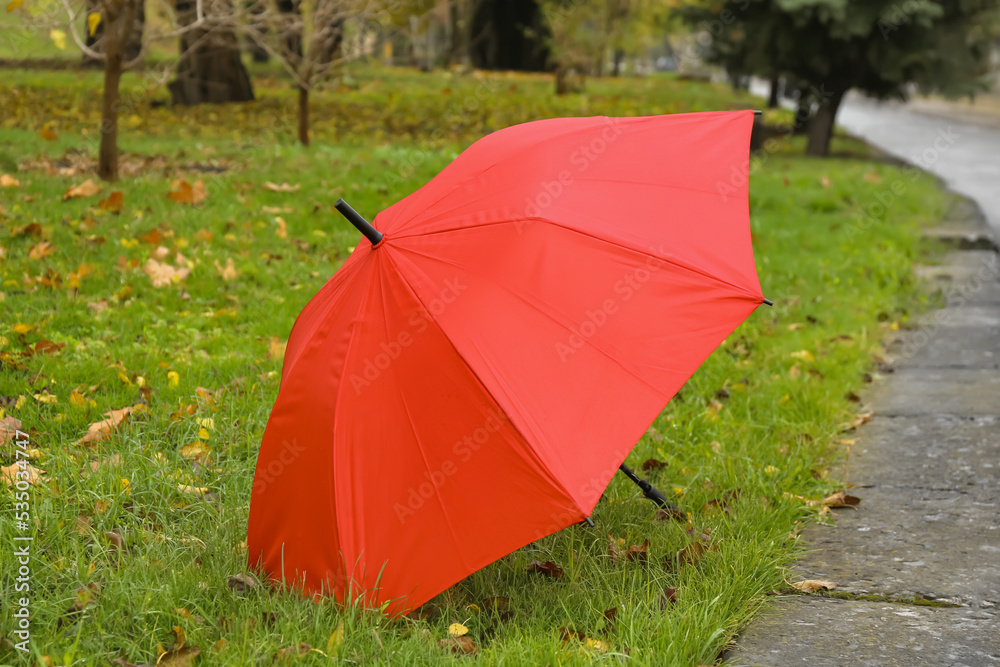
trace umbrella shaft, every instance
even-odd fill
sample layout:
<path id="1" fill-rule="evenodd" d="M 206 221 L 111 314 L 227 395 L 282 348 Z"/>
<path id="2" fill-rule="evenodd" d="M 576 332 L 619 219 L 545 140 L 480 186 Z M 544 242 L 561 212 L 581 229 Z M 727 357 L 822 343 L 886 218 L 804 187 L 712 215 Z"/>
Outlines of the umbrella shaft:
<path id="1" fill-rule="evenodd" d="M 378 231 L 363 217 L 348 204 L 343 199 L 339 199 L 334 205 L 336 209 L 374 245 L 378 244 L 383 239 L 383 234 Z"/>

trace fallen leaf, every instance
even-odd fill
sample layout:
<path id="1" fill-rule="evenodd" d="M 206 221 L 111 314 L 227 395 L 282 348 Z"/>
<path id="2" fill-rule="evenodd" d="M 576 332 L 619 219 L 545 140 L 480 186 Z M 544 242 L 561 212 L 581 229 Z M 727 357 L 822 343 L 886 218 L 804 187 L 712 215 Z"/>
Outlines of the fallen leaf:
<path id="1" fill-rule="evenodd" d="M 91 179 L 87 179 L 82 183 L 71 188 L 63 195 L 63 200 L 67 200 L 73 198 L 89 197 L 97 194 L 100 190 L 100 186 Z"/>
<path id="2" fill-rule="evenodd" d="M 220 276 L 226 281 L 231 281 L 237 278 L 238 274 L 232 258 L 227 258 L 225 266 L 221 266 L 217 259 L 214 265 Z"/>
<path id="3" fill-rule="evenodd" d="M 156 667 L 191 667 L 193 659 L 200 654 L 200 648 L 196 646 L 184 646 L 164 652 L 160 655 L 156 663 Z"/>
<path id="4" fill-rule="evenodd" d="M 66 623 L 73 622 L 78 615 L 86 608 L 95 605 L 99 596 L 101 589 L 101 585 L 95 581 L 74 591 L 74 602 L 64 613 L 59 619 L 57 627 L 61 627 Z"/>
<path id="5" fill-rule="evenodd" d="M 453 637 L 458 637 L 466 635 L 469 631 L 467 627 L 460 623 L 453 623 L 449 626 L 448 631 L 449 635 Z"/>
<path id="6" fill-rule="evenodd" d="M 449 650 L 455 653 L 461 653 L 469 655 L 473 655 L 477 653 L 478 649 L 474 642 L 466 635 L 461 637 L 449 637 L 441 640 L 437 643 L 439 648 Z"/>
<path id="7" fill-rule="evenodd" d="M 20 459 L 18 462 L 6 467 L 0 467 L 0 475 L 3 479 L 9 488 L 14 488 L 17 481 L 24 481 L 32 485 L 37 484 L 40 480 L 40 476 L 46 472 L 33 466 L 24 459 Z"/>
<path id="8" fill-rule="evenodd" d="M 123 206 L 123 193 L 120 191 L 112 191 L 106 199 L 101 200 L 98 204 L 98 207 L 102 210 L 116 214 L 120 214 Z"/>
<path id="9" fill-rule="evenodd" d="M 850 506 L 856 506 L 861 502 L 860 498 L 851 495 L 847 495 L 845 491 L 842 490 L 831 495 L 823 499 L 820 503 L 824 506 L 835 508 Z"/>
<path id="10" fill-rule="evenodd" d="M 662 610 L 677 602 L 677 595 L 676 588 L 672 587 L 665 587 L 660 597 L 660 606 Z"/>
<path id="11" fill-rule="evenodd" d="M 559 578 L 563 576 L 563 569 L 551 561 L 547 561 L 543 562 L 534 560 L 527 567 L 527 571 L 530 573 L 536 573 L 555 578 Z"/>
<path id="12" fill-rule="evenodd" d="M 686 522 L 688 517 L 685 512 L 677 508 L 667 508 L 663 509 L 659 509 L 654 515 L 654 520 L 661 521 L 673 521 Z"/>
<path id="13" fill-rule="evenodd" d="M 609 534 L 609 554 L 614 562 L 621 560 L 645 562 L 648 557 L 649 540 L 647 538 L 642 545 L 632 545 L 626 549 L 620 548 L 624 546 L 624 539 L 614 540 Z"/>
<path id="14" fill-rule="evenodd" d="M 337 650 L 344 642 L 344 625 L 342 620 L 331 634 L 327 644 L 326 650 L 328 654 Z"/>
<path id="15" fill-rule="evenodd" d="M 107 418 L 101 421 L 93 423 L 88 427 L 88 432 L 76 442 L 86 444 L 99 442 L 110 437 L 116 431 L 136 407 L 132 406 L 116 410 L 112 410 L 108 412 L 104 413 Z"/>
<path id="16" fill-rule="evenodd" d="M 95 314 L 99 314 L 105 310 L 109 307 L 109 302 L 105 299 L 101 299 L 100 301 L 94 302 L 88 302 L 87 305 Z"/>
<path id="17" fill-rule="evenodd" d="M 109 532 L 105 533 L 105 537 L 109 542 L 111 552 L 112 551 L 125 551 L 125 541 L 121 534 L 116 530 Z"/>
<path id="18" fill-rule="evenodd" d="M 274 359 L 283 359 L 288 341 L 283 341 L 276 337 L 272 337 L 269 341 L 268 357 Z"/>
<path id="19" fill-rule="evenodd" d="M 877 172 L 876 173 L 874 170 L 866 172 L 863 176 L 863 180 L 869 183 L 877 184 L 881 183 L 882 179 Z"/>
<path id="20" fill-rule="evenodd" d="M 306 655 L 312 650 L 312 645 L 302 642 L 296 645 L 285 647 L 279 650 L 275 656 L 275 662 L 281 662 L 293 658 L 297 658 Z"/>
<path id="21" fill-rule="evenodd" d="M 291 185 L 286 182 L 278 184 L 268 181 L 263 184 L 263 187 L 268 190 L 276 192 L 295 192 L 299 190 L 301 186 L 299 184 Z"/>
<path id="22" fill-rule="evenodd" d="M 279 238 L 287 238 L 287 224 L 285 220 L 280 216 L 276 216 L 275 221 L 278 227 L 275 233 Z"/>
<path id="23" fill-rule="evenodd" d="M 22 423 L 19 419 L 11 416 L 7 416 L 0 419 L 0 445 L 4 445 L 7 441 L 16 439 L 17 432 L 21 429 Z"/>
<path id="24" fill-rule="evenodd" d="M 260 586 L 259 582 L 251 575 L 241 573 L 227 577 L 227 584 L 234 593 L 241 595 Z"/>
<path id="25" fill-rule="evenodd" d="M 262 212 L 270 214 L 285 214 L 294 212 L 293 208 L 286 207 L 282 207 L 262 206 Z"/>
<path id="26" fill-rule="evenodd" d="M 815 362 L 815 357 L 811 352 L 807 350 L 801 350 L 790 353 L 791 357 L 802 360 L 808 362 Z"/>
<path id="27" fill-rule="evenodd" d="M 651 458 L 642 463 L 641 468 L 644 472 L 652 472 L 661 470 L 667 468 L 667 463 Z"/>
<path id="28" fill-rule="evenodd" d="M 16 187 L 20 187 L 20 181 L 6 173 L 0 175 L 0 187 L 9 188 Z"/>
<path id="29" fill-rule="evenodd" d="M 184 494 L 190 495 L 205 496 L 211 495 L 209 489 L 206 487 L 197 487 L 190 485 L 182 484 L 178 484 L 178 491 Z"/>
<path id="30" fill-rule="evenodd" d="M 171 186 L 172 190 L 167 195 L 171 200 L 178 203 L 192 205 L 197 204 L 206 199 L 207 195 L 203 181 L 199 180 L 192 185 L 183 179 L 179 179 L 172 182 Z"/>
<path id="31" fill-rule="evenodd" d="M 39 135 L 43 140 L 48 141 L 55 141 L 58 137 L 58 133 L 50 126 L 46 125 L 40 132 L 39 130 Z"/>
<path id="32" fill-rule="evenodd" d="M 149 258 L 143 266 L 143 270 L 150 278 L 154 287 L 163 287 L 183 281 L 190 274 L 191 270 L 190 266 L 185 266 L 178 268 L 152 258 Z"/>
<path id="33" fill-rule="evenodd" d="M 836 583 L 830 581 L 820 580 L 803 580 L 805 581 L 795 582 L 791 584 L 793 588 L 805 593 L 814 593 L 819 590 L 832 590 L 837 587 Z"/>
<path id="34" fill-rule="evenodd" d="M 181 457 L 187 460 L 199 462 L 205 462 L 209 454 L 209 449 L 202 441 L 198 440 L 182 447 L 178 451 Z"/>
<path id="35" fill-rule="evenodd" d="M 830 180 L 827 176 L 823 175 L 820 179 L 820 183 L 823 188 L 829 188 L 831 184 Z"/>
<path id="36" fill-rule="evenodd" d="M 102 461 L 90 461 L 88 465 L 91 472 L 96 472 L 103 467 L 114 468 L 119 467 L 121 463 L 120 459 L 120 455 L 116 453 L 110 457 Z"/>

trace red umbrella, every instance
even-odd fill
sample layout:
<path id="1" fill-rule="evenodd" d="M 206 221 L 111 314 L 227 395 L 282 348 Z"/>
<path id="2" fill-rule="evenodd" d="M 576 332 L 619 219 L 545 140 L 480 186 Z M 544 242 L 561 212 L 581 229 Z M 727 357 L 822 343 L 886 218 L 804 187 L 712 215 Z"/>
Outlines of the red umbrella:
<path id="1" fill-rule="evenodd" d="M 249 561 L 276 579 L 343 599 L 358 596 L 395 614 L 416 607 L 471 573 L 530 542 L 588 518 L 619 465 L 665 405 L 706 358 L 764 300 L 753 261 L 748 212 L 748 146 L 754 112 L 738 111 L 630 118 L 563 118 L 526 123 L 496 132 L 475 143 L 427 185 L 377 215 L 373 228 L 356 214 L 349 216 L 373 243 L 362 243 L 298 316 L 287 345 L 280 391 L 265 431 L 253 486 L 248 535 Z"/>

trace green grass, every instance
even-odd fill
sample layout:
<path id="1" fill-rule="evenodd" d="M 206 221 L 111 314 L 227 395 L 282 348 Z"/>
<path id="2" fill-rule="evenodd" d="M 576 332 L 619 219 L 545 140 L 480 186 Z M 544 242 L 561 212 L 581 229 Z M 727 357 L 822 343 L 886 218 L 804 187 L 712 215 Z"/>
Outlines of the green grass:
<path id="1" fill-rule="evenodd" d="M 258 103 L 175 110 L 150 106 L 166 93 L 129 75 L 121 144 L 129 160 L 157 157 L 150 168 L 89 198 L 62 201 L 63 194 L 90 174 L 62 176 L 17 166 L 42 157 L 71 160 L 94 153 L 99 74 L 8 71 L 0 85 L 0 170 L 21 180 L 18 188 L 0 188 L 0 308 L 0 387 L 7 413 L 23 421 L 46 475 L 32 490 L 31 632 L 33 651 L 59 664 L 154 663 L 178 626 L 201 652 L 199 664 L 270 664 L 280 650 L 304 642 L 317 649 L 297 661 L 304 665 L 330 662 L 322 653 L 355 663 L 434 664 L 453 659 L 437 645 L 454 621 L 467 625 L 482 664 L 571 664 L 623 660 L 642 665 L 710 665 L 771 591 L 784 588 L 784 567 L 796 556 L 798 523 L 816 519 L 816 510 L 792 496 L 821 498 L 842 479 L 835 462 L 843 429 L 859 409 L 847 396 L 861 389 L 884 334 L 920 309 L 922 298 L 910 277 L 921 225 L 938 218 L 944 197 L 932 180 L 866 161 L 863 146 L 841 139 L 836 148 L 862 157 L 824 161 L 804 159 L 799 139 L 777 146 L 752 176 L 751 212 L 756 254 L 764 292 L 776 306 L 759 310 L 709 359 L 659 417 L 628 460 L 635 467 L 651 456 L 668 464 L 650 478 L 687 512 L 694 531 L 710 529 L 715 550 L 697 563 L 676 567 L 672 557 L 691 541 L 683 523 L 655 521 L 653 508 L 626 479 L 615 478 L 595 512 L 596 529 L 571 528 L 527 546 L 474 574 L 433 601 L 428 619 L 393 619 L 264 587 L 239 596 L 227 586 L 227 576 L 246 571 L 245 531 L 255 456 L 276 391 L 280 357 L 271 354 L 271 341 L 285 339 L 297 313 L 343 261 L 360 237 L 330 207 L 341 194 L 368 216 L 420 186 L 478 135 L 514 122 L 555 115 L 647 113 L 760 105 L 758 99 L 733 97 L 726 88 L 667 79 L 591 81 L 588 95 L 553 99 L 548 76 L 489 75 L 500 86 L 471 111 L 482 77 L 358 68 L 332 90 L 315 95 L 315 146 L 306 150 L 292 143 L 294 101 L 286 82 L 257 80 Z M 195 263 L 186 281 L 157 289 L 140 268 L 159 244 Z M 90 446 L 76 442 L 104 412 L 141 403 L 145 386 L 148 406 L 109 440 Z M 908 186 L 893 206 L 859 234 L 849 233 L 854 218 L 897 178 Z M 166 198 L 173 179 L 204 180 L 209 197 L 194 208 Z M 611 561 L 608 534 L 630 545 L 650 541 L 648 563 Z M 179 449 L 197 440 L 206 417 L 208 462 L 196 466 Z M 558 581 L 525 572 L 530 560 L 553 560 L 566 571 Z M 560 639 L 560 628 L 571 628 L 608 644 L 608 653 Z M 95 581 L 102 587 L 93 604 L 68 617 L 77 590 Z M 13 600 L 15 562 L 3 548 L 3 600 Z M 125 194 L 120 216 L 103 211 L 96 204 L 114 189 Z M 508 597 L 509 619 L 487 611 L 484 599 Z M 24 354 L 42 339 L 66 346 L 53 354 Z M 295 194 L 266 191 L 265 181 L 301 185 Z M 740 489 L 726 513 L 706 503 Z M 33 260 L 28 253 L 41 241 L 52 243 L 53 254 Z M 216 268 L 231 259 L 239 275 L 227 281 Z M 205 486 L 213 496 L 183 494 L 177 485 Z M 15 664 L 23 658 L 3 642 L 0 660 Z M 0 633 L 12 640 L 13 619 L 5 610 Z M 0 539 L 9 545 L 17 530 L 4 519 Z M 47 122 L 59 135 L 53 142 L 37 135 Z M 666 586 L 677 589 L 676 603 L 660 603 Z M 111 530 L 124 536 L 125 550 L 112 549 Z M 121 458 L 90 473 L 89 462 Z M 603 617 L 609 608 L 619 609 L 613 627 Z M 344 640 L 328 642 L 340 623 Z M 13 462 L 8 442 L 2 464 Z"/>

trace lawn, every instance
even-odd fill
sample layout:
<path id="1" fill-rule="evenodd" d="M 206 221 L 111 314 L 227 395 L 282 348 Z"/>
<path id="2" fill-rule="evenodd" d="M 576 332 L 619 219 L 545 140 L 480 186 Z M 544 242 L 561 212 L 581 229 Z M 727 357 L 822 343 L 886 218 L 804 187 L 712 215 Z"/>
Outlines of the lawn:
<path id="1" fill-rule="evenodd" d="M 552 97 L 550 78 L 533 75 L 411 71 L 359 67 L 314 97 L 314 145 L 307 150 L 294 143 L 294 98 L 287 82 L 259 74 L 257 103 L 177 109 L 162 106 L 166 90 L 143 73 L 125 78 L 122 138 L 124 179 L 87 196 L 65 196 L 89 178 L 96 147 L 100 73 L 4 71 L 0 91 L 0 206 L 0 407 L 29 433 L 32 464 L 43 471 L 29 494 L 31 651 L 44 664 L 187 664 L 198 648 L 195 664 L 352 663 L 433 664 L 454 659 L 492 664 L 571 664 L 607 661 L 654 665 L 710 665 L 771 592 L 788 589 L 784 567 L 794 559 L 803 523 L 833 517 L 817 501 L 844 486 L 843 455 L 864 415 L 857 395 L 878 376 L 883 336 L 908 322 L 926 300 L 911 278 L 911 266 L 921 255 L 918 228 L 939 218 L 946 199 L 932 179 L 869 160 L 864 146 L 840 137 L 833 147 L 847 157 L 822 161 L 803 158 L 800 139 L 775 144 L 751 175 L 751 214 L 758 269 L 771 309 L 761 308 L 706 362 L 650 428 L 627 461 L 639 470 L 649 458 L 665 464 L 644 473 L 686 513 L 685 521 L 663 520 L 630 482 L 616 476 L 594 514 L 596 528 L 574 527 L 533 543 L 467 578 L 408 618 L 391 619 L 265 586 L 242 588 L 230 577 L 247 572 L 245 534 L 256 452 L 278 385 L 283 346 L 296 315 L 362 239 L 331 207 L 342 196 L 368 218 L 424 183 L 478 136 L 515 122 L 560 115 L 630 115 L 757 106 L 761 101 L 733 95 L 727 88 L 664 77 L 591 81 L 586 96 Z M 4 604 L 0 661 L 22 665 L 9 604 Z M 463 623 L 477 654 L 464 657 L 442 644 L 452 623 Z M 3 600 L 15 600 L 16 560 L 2 550 Z M 555 562 L 565 575 L 554 579 L 527 570 L 533 560 Z M 612 553 L 649 540 L 645 558 L 615 558 Z M 90 425 L 123 408 L 114 414 L 115 428 L 86 437 Z M 0 524 L 4 545 L 23 533 L 7 519 Z M 15 441 L 0 445 L 3 466 L 14 463 Z M 888 192 L 898 193 L 888 210 L 875 204 Z M 13 492 L 0 485 L 6 508 L 13 505 Z"/>

